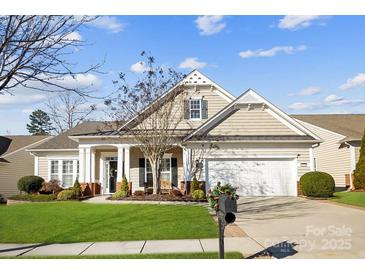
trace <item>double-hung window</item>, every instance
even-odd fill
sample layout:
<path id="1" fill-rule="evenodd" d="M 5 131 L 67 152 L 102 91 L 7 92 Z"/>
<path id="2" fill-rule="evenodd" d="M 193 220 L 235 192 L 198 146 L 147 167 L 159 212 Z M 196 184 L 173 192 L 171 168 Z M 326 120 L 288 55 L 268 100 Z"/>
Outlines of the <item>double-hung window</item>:
<path id="1" fill-rule="evenodd" d="M 194 120 L 195 119 L 197 120 L 202 118 L 202 108 L 201 99 L 190 99 L 189 104 L 189 109 L 190 119 Z"/>
<path id="2" fill-rule="evenodd" d="M 67 187 L 71 187 L 73 184 L 73 160 L 63 160 L 62 165 L 62 180 L 63 186 Z"/>
<path id="3" fill-rule="evenodd" d="M 50 179 L 53 180 L 59 180 L 59 175 L 58 160 L 52 160 L 50 163 Z"/>
<path id="4" fill-rule="evenodd" d="M 161 181 L 171 181 L 171 158 L 163 158 L 161 161 Z M 153 181 L 152 176 L 152 169 L 150 163 L 148 159 L 145 159 L 146 163 L 145 174 L 145 178 L 146 182 L 151 182 Z"/>

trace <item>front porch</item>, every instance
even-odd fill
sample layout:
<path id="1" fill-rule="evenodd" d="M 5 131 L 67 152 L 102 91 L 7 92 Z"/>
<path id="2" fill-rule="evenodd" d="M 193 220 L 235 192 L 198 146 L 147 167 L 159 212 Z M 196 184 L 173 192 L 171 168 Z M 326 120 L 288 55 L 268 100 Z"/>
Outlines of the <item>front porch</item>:
<path id="1" fill-rule="evenodd" d="M 152 174 L 148 159 L 146 159 L 139 147 L 125 144 L 79 144 L 79 181 L 83 188 L 88 188 L 92 196 L 103 194 L 111 194 L 119 190 L 123 176 L 126 177 L 131 186 L 131 192 L 145 190 L 145 185 L 152 186 Z M 192 161 L 188 161 L 188 150 L 176 146 L 165 154 L 162 162 L 161 183 L 161 189 L 170 189 L 174 187 L 180 187 L 180 183 L 190 179 L 188 167 Z"/>

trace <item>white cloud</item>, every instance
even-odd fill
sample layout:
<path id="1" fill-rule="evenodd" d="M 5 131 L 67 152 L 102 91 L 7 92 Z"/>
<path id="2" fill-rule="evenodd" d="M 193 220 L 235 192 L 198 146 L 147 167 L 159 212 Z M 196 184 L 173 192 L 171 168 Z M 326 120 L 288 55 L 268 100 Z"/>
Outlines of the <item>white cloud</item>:
<path id="1" fill-rule="evenodd" d="M 200 69 L 205 67 L 209 64 L 208 63 L 200 61 L 198 61 L 198 58 L 194 57 L 189 57 L 191 58 L 187 58 L 180 63 L 179 68 L 188 69 Z"/>
<path id="2" fill-rule="evenodd" d="M 288 108 L 294 110 L 310 110 L 314 109 L 318 107 L 318 104 L 311 102 L 299 102 L 288 105 Z"/>
<path id="3" fill-rule="evenodd" d="M 76 31 L 72 32 L 68 34 L 64 37 L 64 40 L 69 41 L 80 41 L 82 40 L 82 36 L 77 32 Z"/>
<path id="4" fill-rule="evenodd" d="M 308 27 L 313 24 L 314 21 L 322 20 L 326 17 L 325 16 L 311 15 L 288 15 L 283 17 L 283 18 L 279 20 L 278 27 L 281 29 L 298 30 L 296 29 L 304 28 Z"/>
<path id="5" fill-rule="evenodd" d="M 360 99 L 346 99 L 342 97 L 338 96 L 334 94 L 332 94 L 327 96 L 322 100 L 324 101 L 312 102 L 300 102 L 294 103 L 288 106 L 289 109 L 296 110 L 320 110 L 332 107 L 339 106 L 349 105 L 351 107 L 365 104 L 365 101 Z"/>
<path id="6" fill-rule="evenodd" d="M 19 85 L 12 89 L 11 91 L 13 95 L 6 93 L 0 96 L 0 106 L 5 107 L 15 106 L 18 105 L 27 106 L 39 103 L 44 102 L 50 98 L 58 93 L 50 91 L 59 91 L 59 89 L 51 86 L 45 86 L 39 82 L 31 85 L 36 88 L 40 88 L 47 89 L 51 92 L 36 90 L 32 89 L 23 87 Z M 90 87 L 99 87 L 101 84 L 101 80 L 96 76 L 92 74 L 79 74 L 74 77 L 70 76 L 66 76 L 62 79 L 54 80 L 53 82 L 64 87 L 74 89 L 86 89 Z"/>
<path id="7" fill-rule="evenodd" d="M 355 76 L 355 77 L 347 79 L 346 83 L 340 86 L 339 89 L 342 90 L 346 90 L 358 87 L 364 87 L 365 85 L 365 73 L 360 73 Z"/>
<path id="8" fill-rule="evenodd" d="M 98 28 L 105 29 L 112 33 L 117 33 L 123 31 L 125 27 L 125 25 L 119 21 L 118 21 L 117 17 L 111 16 L 101 16 L 97 18 L 94 21 L 90 22 L 90 26 L 91 25 Z"/>
<path id="9" fill-rule="evenodd" d="M 286 54 L 294 54 L 294 53 L 299 51 L 303 51 L 307 49 L 307 46 L 303 45 L 297 47 L 289 46 L 277 46 L 270 49 L 265 50 L 261 49 L 255 50 L 248 50 L 239 52 L 239 56 L 242 58 L 264 57 L 272 57 L 281 52 L 285 53 Z"/>
<path id="10" fill-rule="evenodd" d="M 309 96 L 317 94 L 319 94 L 321 89 L 319 88 L 321 87 L 309 87 L 304 89 L 303 89 L 298 92 L 298 95 L 301 96 Z"/>
<path id="11" fill-rule="evenodd" d="M 199 16 L 194 22 L 196 23 L 197 27 L 200 31 L 201 36 L 202 35 L 212 35 L 218 33 L 223 30 L 226 26 L 226 22 L 222 22 L 224 16 L 219 15 L 215 15 L 213 16 Z"/>
<path id="12" fill-rule="evenodd" d="M 142 73 L 148 69 L 148 68 L 145 62 L 141 61 L 131 65 L 130 70 L 135 73 Z"/>

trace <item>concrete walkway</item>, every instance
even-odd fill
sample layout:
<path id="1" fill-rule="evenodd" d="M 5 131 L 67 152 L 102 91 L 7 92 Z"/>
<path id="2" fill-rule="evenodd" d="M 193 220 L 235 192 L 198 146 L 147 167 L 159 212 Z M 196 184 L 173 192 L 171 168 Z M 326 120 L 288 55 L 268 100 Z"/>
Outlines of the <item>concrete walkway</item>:
<path id="1" fill-rule="evenodd" d="M 145 254 L 168 253 L 185 253 L 218 252 L 218 239 L 185 239 L 181 240 L 159 240 L 137 241 L 113 242 L 87 242 L 79 243 L 57 244 L 0 244 L 0 256 L 51 256 L 74 255 L 106 255 L 129 254 Z M 263 250 L 263 247 L 248 237 L 225 237 L 225 252 L 240 252 L 247 258 Z"/>

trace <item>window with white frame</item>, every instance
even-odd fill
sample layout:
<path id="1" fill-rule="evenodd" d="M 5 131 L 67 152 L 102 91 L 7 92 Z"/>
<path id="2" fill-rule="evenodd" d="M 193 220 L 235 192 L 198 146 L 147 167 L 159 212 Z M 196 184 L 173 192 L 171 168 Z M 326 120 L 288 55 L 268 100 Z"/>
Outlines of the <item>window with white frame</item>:
<path id="1" fill-rule="evenodd" d="M 62 163 L 62 182 L 63 186 L 67 187 L 71 187 L 73 184 L 73 176 L 74 178 L 73 169 L 73 160 L 63 160 Z"/>
<path id="2" fill-rule="evenodd" d="M 59 180 L 61 183 L 63 187 L 71 187 L 76 179 L 79 175 L 79 160 L 73 159 L 51 159 L 53 160 L 49 160 L 49 174 L 48 178 L 49 180 L 54 179 Z"/>
<path id="3" fill-rule="evenodd" d="M 189 106 L 190 119 L 194 120 L 195 119 L 201 119 L 202 115 L 202 108 L 201 99 L 190 99 Z"/>
<path id="4" fill-rule="evenodd" d="M 171 181 L 171 158 L 163 158 L 161 161 L 161 181 Z M 151 182 L 153 181 L 152 176 L 152 169 L 150 163 L 148 159 L 145 159 L 146 163 L 145 174 L 145 178 L 146 182 Z"/>
<path id="5" fill-rule="evenodd" d="M 59 180 L 59 171 L 58 164 L 59 166 L 58 160 L 52 160 L 50 163 L 50 179 L 53 180 Z"/>

